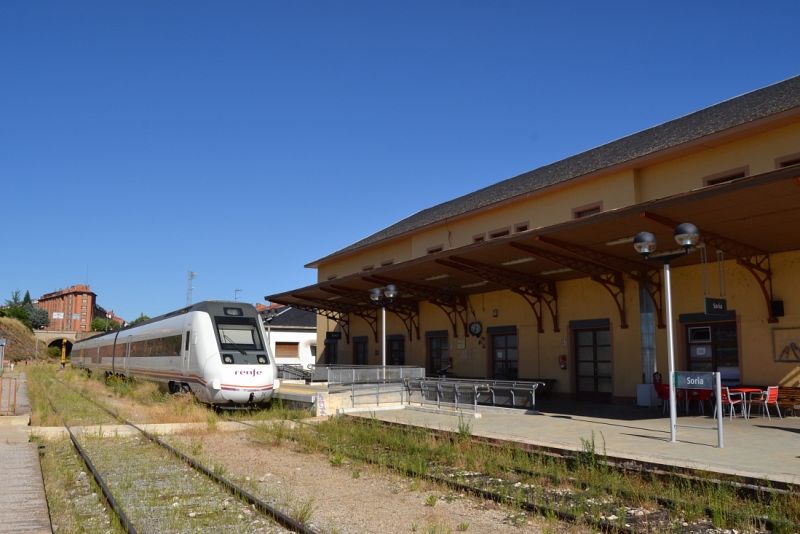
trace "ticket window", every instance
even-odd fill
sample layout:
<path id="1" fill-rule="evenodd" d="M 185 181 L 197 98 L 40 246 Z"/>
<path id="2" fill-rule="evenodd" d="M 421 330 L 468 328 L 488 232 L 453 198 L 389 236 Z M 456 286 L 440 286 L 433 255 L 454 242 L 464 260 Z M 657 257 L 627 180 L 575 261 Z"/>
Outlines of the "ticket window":
<path id="1" fill-rule="evenodd" d="M 735 385 L 741 382 L 739 363 L 738 340 L 736 322 L 721 322 L 702 325 L 687 325 L 686 329 L 688 370 L 702 372 L 720 372 L 723 385 Z"/>

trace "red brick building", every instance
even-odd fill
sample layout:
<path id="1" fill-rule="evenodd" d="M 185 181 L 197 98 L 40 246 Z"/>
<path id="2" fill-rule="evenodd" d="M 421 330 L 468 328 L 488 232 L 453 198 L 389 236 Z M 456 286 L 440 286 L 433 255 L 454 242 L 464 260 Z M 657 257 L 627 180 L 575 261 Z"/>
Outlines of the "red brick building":
<path id="1" fill-rule="evenodd" d="M 44 330 L 51 331 L 68 331 L 89 332 L 91 328 L 91 322 L 94 316 L 96 304 L 96 294 L 91 291 L 89 286 L 79 284 L 47 294 L 41 296 L 36 305 L 48 312 L 49 324 Z"/>

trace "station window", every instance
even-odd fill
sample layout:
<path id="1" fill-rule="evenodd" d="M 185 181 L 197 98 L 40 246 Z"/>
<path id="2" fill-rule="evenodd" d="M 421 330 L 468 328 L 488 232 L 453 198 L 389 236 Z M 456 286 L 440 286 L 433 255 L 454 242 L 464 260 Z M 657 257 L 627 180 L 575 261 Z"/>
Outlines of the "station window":
<path id="1" fill-rule="evenodd" d="M 602 202 L 594 202 L 596 203 L 589 204 L 575 208 L 574 207 L 572 211 L 573 219 L 578 219 L 586 217 L 600 213 L 602 210 Z"/>
<path id="2" fill-rule="evenodd" d="M 489 234 L 489 238 L 492 239 L 496 239 L 502 237 L 507 236 L 510 234 L 510 230 L 507 226 L 506 228 L 498 229 L 490 232 Z"/>
<path id="3" fill-rule="evenodd" d="M 374 265 L 367 265 L 362 267 L 362 272 L 370 271 L 374 269 L 375 268 Z"/>
<path id="4" fill-rule="evenodd" d="M 381 266 L 384 267 L 394 264 L 394 260 L 393 259 L 389 259 L 381 262 Z"/>
<path id="5" fill-rule="evenodd" d="M 705 177 L 703 180 L 704 185 L 709 186 L 728 182 L 737 179 L 742 178 L 748 175 L 748 167 L 731 170 Z"/>
<path id="6" fill-rule="evenodd" d="M 435 245 L 437 246 L 428 247 L 426 250 L 427 254 L 432 254 L 440 252 L 442 252 L 444 248 L 443 245 Z"/>
<path id="7" fill-rule="evenodd" d="M 521 223 L 516 223 L 514 227 L 514 231 L 518 233 L 527 231 L 529 228 L 529 223 L 527 222 L 523 222 Z"/>
<path id="8" fill-rule="evenodd" d="M 800 164 L 800 153 L 796 153 L 798 154 L 794 154 L 776 159 L 776 167 L 779 168 L 789 167 L 790 166 Z"/>
<path id="9" fill-rule="evenodd" d="M 472 241 L 473 243 L 477 243 L 484 242 L 485 240 L 485 234 L 481 233 L 473 236 Z"/>

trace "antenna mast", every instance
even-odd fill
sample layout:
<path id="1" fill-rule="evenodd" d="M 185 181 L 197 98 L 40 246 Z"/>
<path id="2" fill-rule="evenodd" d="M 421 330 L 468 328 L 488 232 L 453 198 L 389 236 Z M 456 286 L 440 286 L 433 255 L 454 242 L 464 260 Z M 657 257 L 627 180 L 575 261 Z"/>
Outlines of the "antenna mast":
<path id="1" fill-rule="evenodd" d="M 186 306 L 192 305 L 192 293 L 194 288 L 192 284 L 193 279 L 196 277 L 197 273 L 190 270 L 188 271 L 187 280 Z"/>

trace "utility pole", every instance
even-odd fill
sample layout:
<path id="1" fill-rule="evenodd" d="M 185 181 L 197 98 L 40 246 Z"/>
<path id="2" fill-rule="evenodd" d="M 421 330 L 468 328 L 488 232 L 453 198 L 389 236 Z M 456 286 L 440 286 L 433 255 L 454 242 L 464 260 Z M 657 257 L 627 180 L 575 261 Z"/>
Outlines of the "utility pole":
<path id="1" fill-rule="evenodd" d="M 197 273 L 190 270 L 188 271 L 187 280 L 186 306 L 192 305 L 192 299 L 193 283 L 192 285 L 193 280 L 197 275 Z"/>

